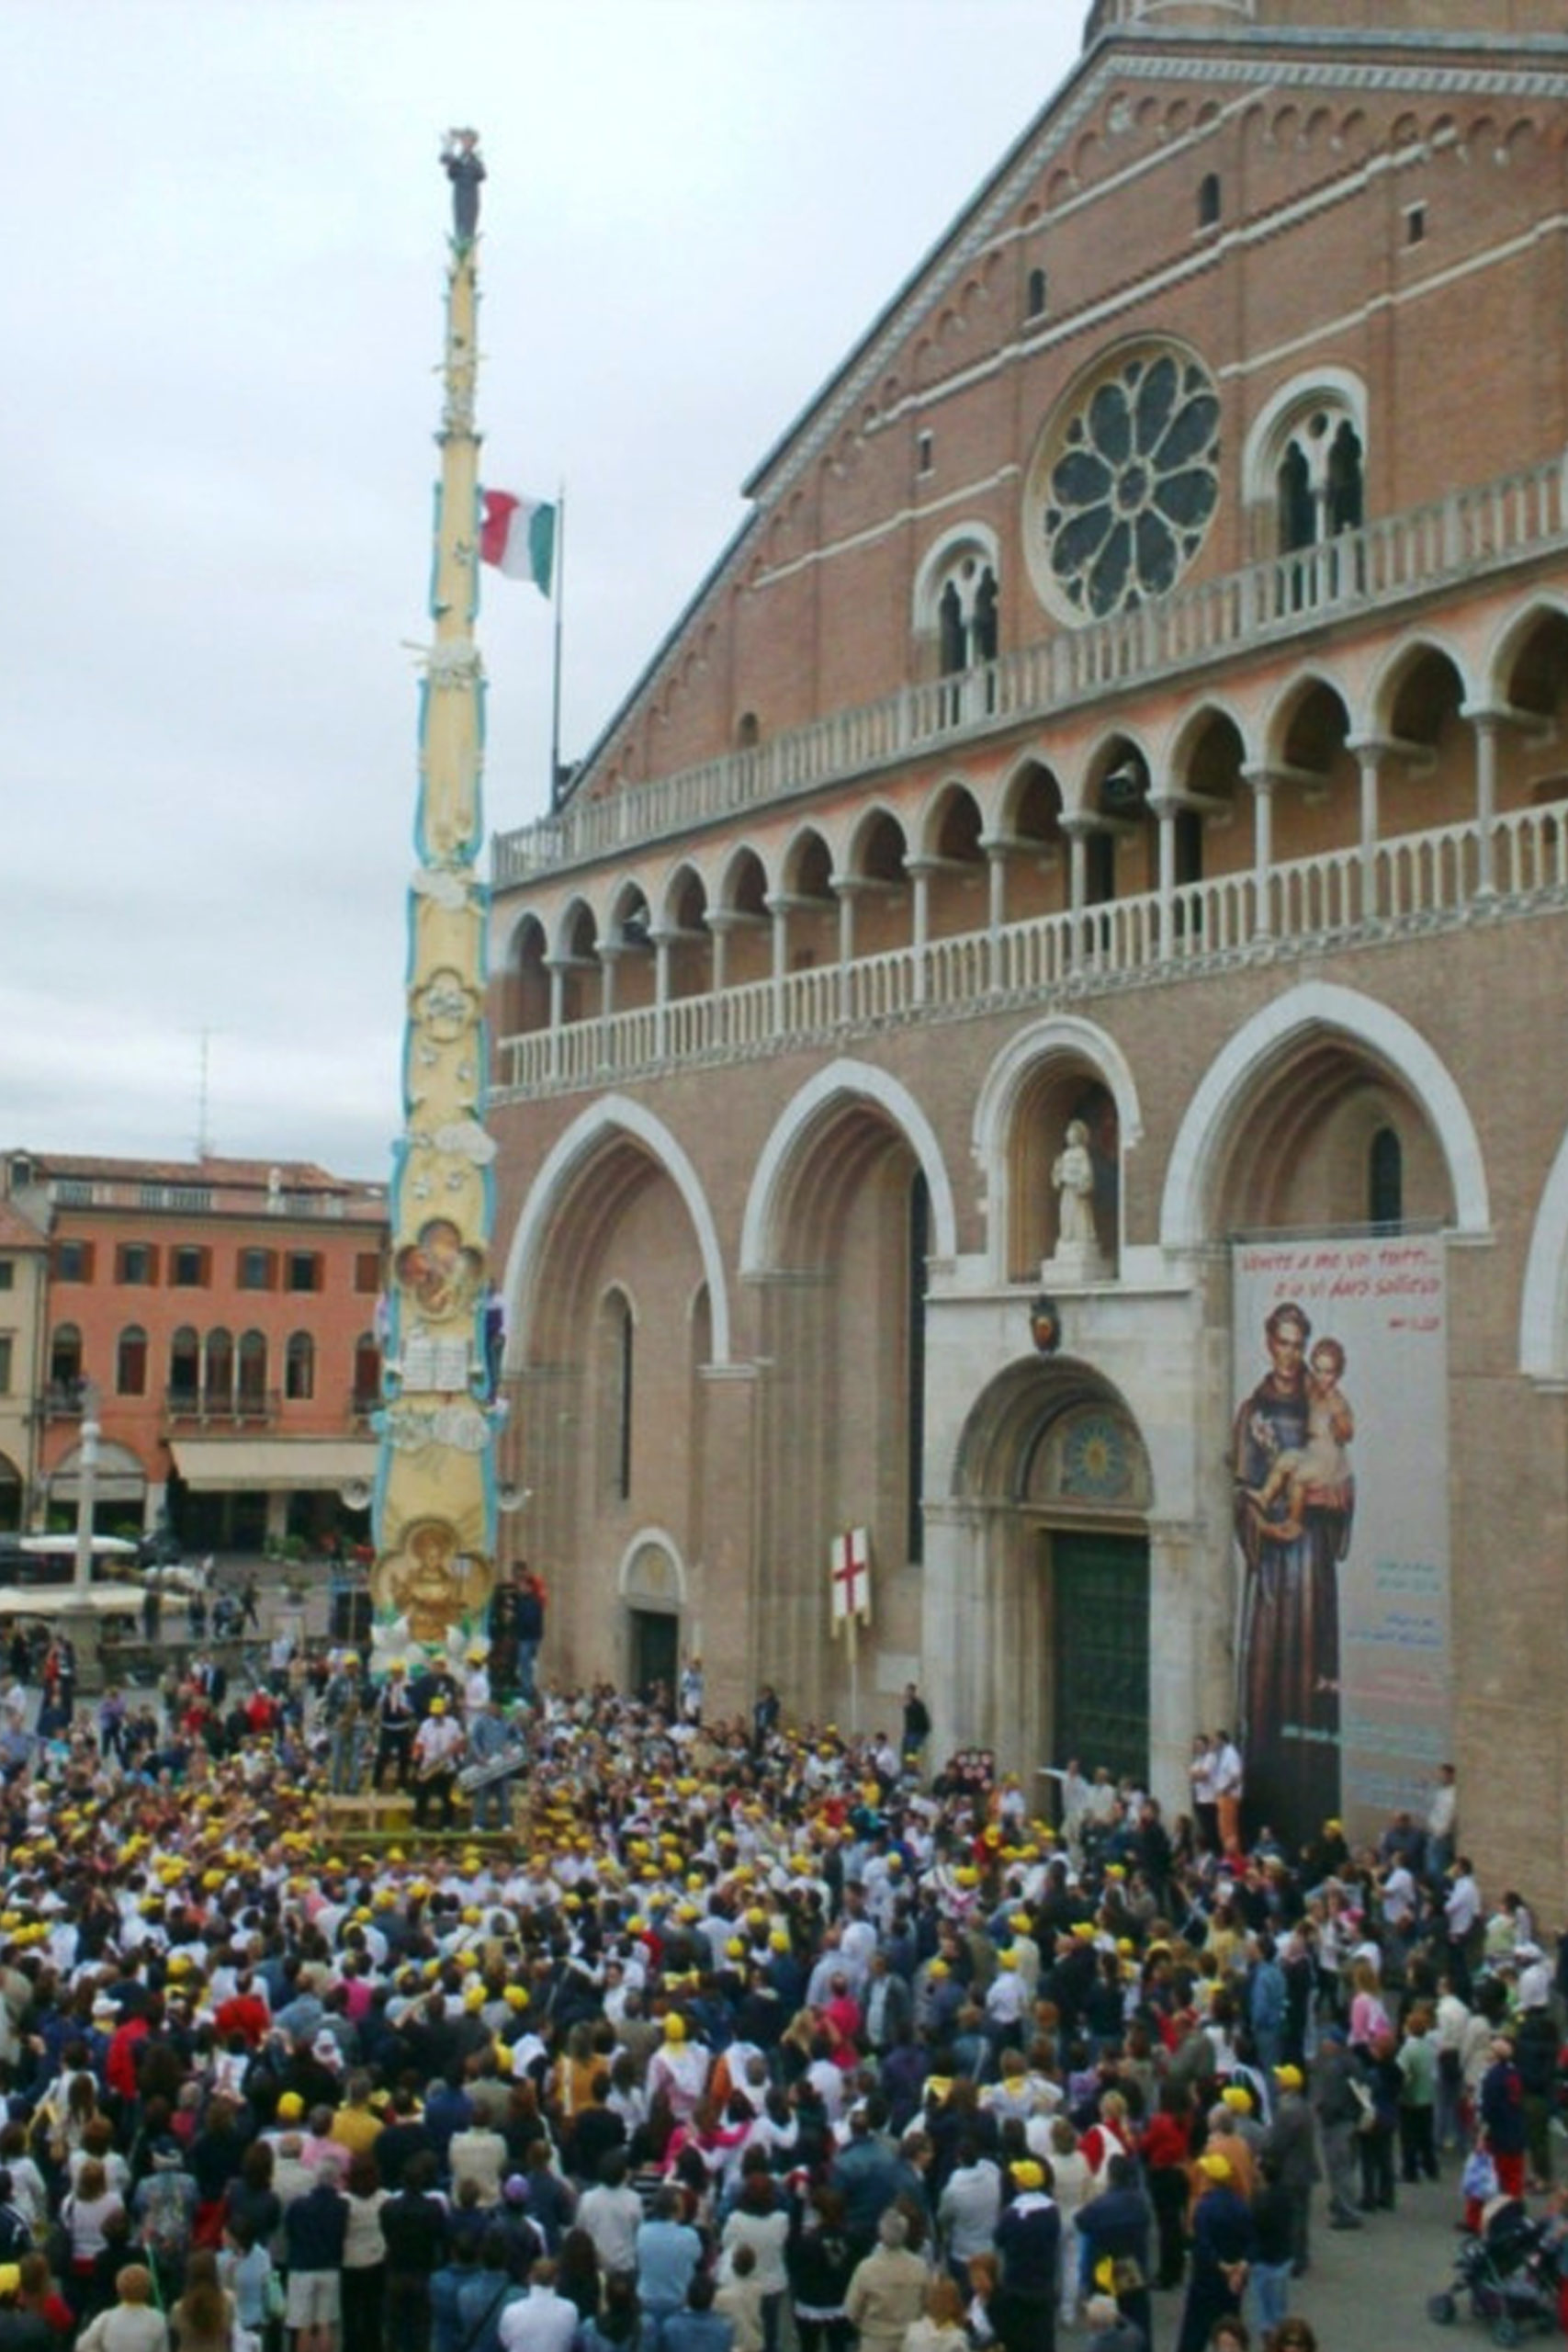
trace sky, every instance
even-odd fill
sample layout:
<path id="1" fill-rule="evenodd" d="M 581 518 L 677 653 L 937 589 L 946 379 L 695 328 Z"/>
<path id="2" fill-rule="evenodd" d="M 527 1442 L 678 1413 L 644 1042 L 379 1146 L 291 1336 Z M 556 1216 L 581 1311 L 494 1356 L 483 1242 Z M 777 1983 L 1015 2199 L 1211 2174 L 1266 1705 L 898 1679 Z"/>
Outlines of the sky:
<path id="1" fill-rule="evenodd" d="M 586 750 L 745 513 L 739 487 L 1073 64 L 1088 0 L 0 0 L 0 206 L 8 223 L 0 325 L 7 378 L 0 446 L 0 760 L 6 901 L 0 933 L 0 1147 L 181 1158 L 209 1148 L 384 1179 L 395 1128 L 416 743 L 416 650 L 424 639 L 449 195 L 435 158 L 448 124 L 478 126 L 489 173 L 481 227 L 482 479 L 535 496 L 567 492 L 562 755 Z M 490 680 L 486 824 L 505 831 L 544 812 L 550 726 L 551 612 L 532 586 L 488 576 L 479 633 Z"/>

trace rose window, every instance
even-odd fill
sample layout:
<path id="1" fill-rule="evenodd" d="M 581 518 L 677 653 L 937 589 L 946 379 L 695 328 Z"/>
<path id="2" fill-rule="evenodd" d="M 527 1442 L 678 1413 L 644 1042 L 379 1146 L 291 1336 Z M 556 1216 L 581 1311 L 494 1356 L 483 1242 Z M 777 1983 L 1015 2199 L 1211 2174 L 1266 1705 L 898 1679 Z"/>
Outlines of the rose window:
<path id="1" fill-rule="evenodd" d="M 1218 502 L 1219 400 L 1207 372 L 1184 351 L 1163 345 L 1124 357 L 1071 402 L 1048 429 L 1032 471 L 1027 532 L 1032 574 L 1045 605 L 1065 619 L 1098 619 L 1168 594 L 1201 549 Z"/>

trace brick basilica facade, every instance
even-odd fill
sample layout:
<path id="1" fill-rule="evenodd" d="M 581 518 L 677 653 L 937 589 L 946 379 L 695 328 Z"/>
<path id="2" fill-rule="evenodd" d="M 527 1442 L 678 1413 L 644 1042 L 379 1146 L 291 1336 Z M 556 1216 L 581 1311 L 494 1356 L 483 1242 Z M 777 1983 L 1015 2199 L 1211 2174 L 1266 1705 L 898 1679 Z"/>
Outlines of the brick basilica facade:
<path id="1" fill-rule="evenodd" d="M 1568 988 L 1568 38 L 1555 0 L 1096 0 L 1078 65 L 746 485 L 750 515 L 617 710 L 557 813 L 495 843 L 491 1017 L 514 1478 L 530 1490 L 519 1542 L 551 1581 L 549 1664 L 562 1676 L 645 1679 L 700 1648 L 712 1706 L 739 1706 L 770 1680 L 796 1716 L 849 1721 L 848 1665 L 829 1632 L 829 1544 L 850 1526 L 870 1531 L 875 1601 L 860 1653 L 861 1722 L 895 1725 L 904 1682 L 921 1682 L 942 1747 L 975 1739 L 1025 1774 L 1073 1754 L 1143 1774 L 1179 1811 L 1194 1732 L 1241 1719 L 1255 1815 L 1298 1835 L 1325 1808 L 1366 1827 L 1458 1761 L 1464 1836 L 1497 1871 L 1562 1902 L 1568 1669 L 1568 1083 L 1557 1030 Z"/>

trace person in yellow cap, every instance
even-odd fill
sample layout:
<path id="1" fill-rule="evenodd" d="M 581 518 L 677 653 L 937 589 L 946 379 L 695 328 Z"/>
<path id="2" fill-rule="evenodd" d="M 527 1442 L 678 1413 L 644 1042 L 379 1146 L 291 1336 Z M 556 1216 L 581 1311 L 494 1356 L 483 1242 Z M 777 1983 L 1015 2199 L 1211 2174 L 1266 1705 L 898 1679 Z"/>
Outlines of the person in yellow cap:
<path id="1" fill-rule="evenodd" d="M 1240 2315 L 1254 2243 L 1252 2222 L 1247 2200 L 1238 2192 L 1233 2168 L 1226 2154 L 1215 2152 L 1212 2140 L 1197 2165 L 1198 2199 L 1193 2211 L 1191 2268 L 1175 2352 L 1205 2352 L 1216 2324 L 1224 2317 Z"/>
<path id="2" fill-rule="evenodd" d="M 448 1702 L 439 1694 L 430 1701 L 429 1709 L 413 1739 L 414 1816 L 419 1827 L 431 1827 L 431 1808 L 440 1806 L 440 1828 L 451 1827 L 453 1817 L 453 1793 L 457 1770 L 466 1742 L 462 1724 L 448 1711 Z"/>
<path id="3" fill-rule="evenodd" d="M 1007 2346 L 1048 2346 L 1053 2342 L 1062 2239 L 1062 2214 L 1051 2193 L 1051 2177 L 1044 2161 L 1032 2157 L 1014 2161 L 1009 2167 L 1008 2198 L 995 2227 L 994 2245 L 1001 2264 L 1000 2289 L 995 2303 L 1007 2313 L 1002 2338 Z"/>

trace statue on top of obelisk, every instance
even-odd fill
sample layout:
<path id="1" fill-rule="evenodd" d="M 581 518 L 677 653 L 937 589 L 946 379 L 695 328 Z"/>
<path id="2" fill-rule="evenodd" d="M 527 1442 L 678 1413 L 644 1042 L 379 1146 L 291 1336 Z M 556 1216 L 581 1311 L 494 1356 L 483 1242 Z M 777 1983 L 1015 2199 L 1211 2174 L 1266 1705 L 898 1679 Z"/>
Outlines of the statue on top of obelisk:
<path id="1" fill-rule="evenodd" d="M 473 129 L 450 129 L 440 157 L 453 187 L 454 236 L 459 244 L 470 243 L 477 232 L 479 207 L 479 188 L 487 175 L 479 150 L 479 135 Z"/>

